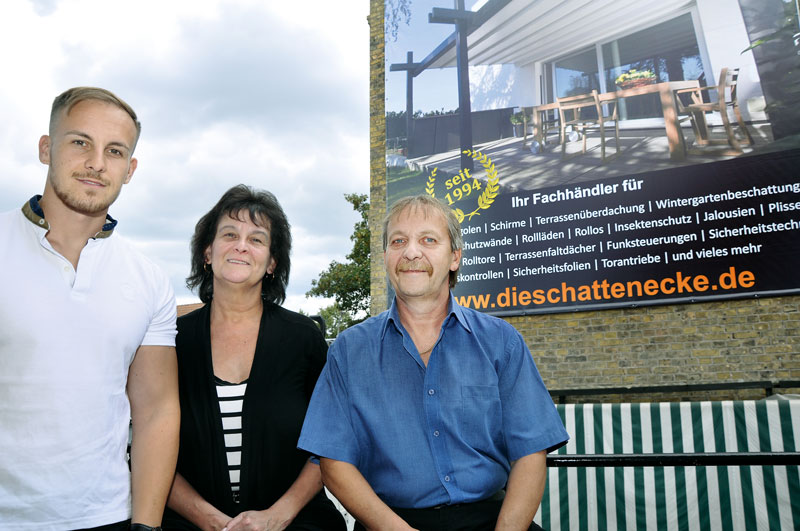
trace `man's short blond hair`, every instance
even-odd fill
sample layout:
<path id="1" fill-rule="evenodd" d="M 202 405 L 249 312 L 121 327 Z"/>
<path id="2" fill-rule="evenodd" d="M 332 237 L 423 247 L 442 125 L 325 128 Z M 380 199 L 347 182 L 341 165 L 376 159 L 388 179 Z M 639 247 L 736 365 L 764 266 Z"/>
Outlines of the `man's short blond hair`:
<path id="1" fill-rule="evenodd" d="M 52 136 L 61 111 L 68 114 L 77 103 L 87 100 L 97 100 L 111 104 L 125 111 L 131 118 L 135 125 L 136 133 L 133 145 L 130 152 L 133 153 L 141 132 L 141 125 L 135 112 L 130 105 L 113 93 L 105 89 L 94 87 L 74 87 L 65 91 L 54 99 L 51 110 L 49 128 L 49 134 Z"/>
<path id="2" fill-rule="evenodd" d="M 383 221 L 382 230 L 382 242 L 384 253 L 388 245 L 388 226 L 391 221 L 408 208 L 420 209 L 427 214 L 431 212 L 438 212 L 443 216 L 446 222 L 449 239 L 450 239 L 451 251 L 462 250 L 464 244 L 459 222 L 453 210 L 436 199 L 426 194 L 421 194 L 413 196 L 408 196 L 400 199 L 393 203 L 386 215 Z M 450 271 L 449 278 L 450 289 L 452 289 L 456 284 L 458 269 L 455 271 Z"/>

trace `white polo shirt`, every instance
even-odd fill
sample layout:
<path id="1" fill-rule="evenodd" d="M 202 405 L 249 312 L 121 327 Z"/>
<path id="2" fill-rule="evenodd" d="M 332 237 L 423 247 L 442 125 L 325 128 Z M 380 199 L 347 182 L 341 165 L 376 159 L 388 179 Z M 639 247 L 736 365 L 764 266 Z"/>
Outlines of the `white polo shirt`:
<path id="1" fill-rule="evenodd" d="M 126 460 L 130 407 L 126 392 L 128 370 L 139 345 L 175 346 L 176 302 L 167 275 L 113 231 L 113 220 L 83 248 L 76 271 L 68 260 L 54 250 L 45 236 L 49 227 L 35 197 L 20 210 L 0 214 L 0 423 L 0 530 L 60 530 L 100 526 L 130 518 L 130 476 Z"/>

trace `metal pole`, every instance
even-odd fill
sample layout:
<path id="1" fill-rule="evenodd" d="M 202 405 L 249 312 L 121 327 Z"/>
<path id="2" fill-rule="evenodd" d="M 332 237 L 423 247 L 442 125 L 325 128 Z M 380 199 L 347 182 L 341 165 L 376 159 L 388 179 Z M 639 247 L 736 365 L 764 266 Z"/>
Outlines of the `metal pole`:
<path id="1" fill-rule="evenodd" d="M 469 87 L 468 54 L 467 37 L 469 22 L 460 18 L 456 23 L 456 43 L 459 113 L 461 156 L 461 169 L 474 170 L 474 160 L 463 151 L 473 149 L 472 140 L 471 108 Z M 455 10 L 465 11 L 464 0 L 455 0 Z"/>
<path id="2" fill-rule="evenodd" d="M 406 81 L 406 156 L 412 156 L 412 143 L 414 126 L 413 107 L 413 70 L 410 69 L 406 71 L 407 78 Z M 413 51 L 407 51 L 407 65 L 413 65 Z"/>

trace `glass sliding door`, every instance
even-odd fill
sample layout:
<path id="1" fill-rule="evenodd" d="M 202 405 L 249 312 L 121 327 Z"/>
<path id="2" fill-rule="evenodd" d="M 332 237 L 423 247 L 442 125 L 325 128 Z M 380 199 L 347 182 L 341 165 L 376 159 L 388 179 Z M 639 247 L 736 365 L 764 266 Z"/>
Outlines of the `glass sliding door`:
<path id="1" fill-rule="evenodd" d="M 707 85 L 703 73 L 702 62 L 692 22 L 691 15 L 687 13 L 665 22 L 636 32 L 602 45 L 604 74 L 607 90 L 626 88 L 637 83 L 654 83 L 670 81 L 699 79 L 702 86 Z M 657 94 L 626 99 L 620 107 L 620 119 L 637 119 L 658 117 L 662 116 L 659 100 Z"/>
<path id="2" fill-rule="evenodd" d="M 560 98 L 588 93 L 596 89 L 600 91 L 596 49 L 594 47 L 554 62 L 556 96 Z"/>
<path id="3" fill-rule="evenodd" d="M 588 93 L 592 91 L 607 92 L 627 88 L 638 83 L 653 83 L 683 80 L 699 80 L 702 87 L 707 85 L 696 35 L 690 14 L 686 13 L 656 25 L 639 30 L 614 40 L 603 43 L 549 63 L 544 67 L 548 90 L 544 93 L 547 101 L 554 101 L 554 97 L 565 97 Z M 653 94 L 619 100 L 619 113 L 622 120 L 661 118 L 663 114 L 658 95 Z M 598 66 L 598 47 L 602 58 L 602 74 Z"/>
<path id="4" fill-rule="evenodd" d="M 561 98 L 589 93 L 593 90 L 601 91 L 596 48 L 589 49 L 556 61 L 553 64 L 555 83 L 555 94 L 557 98 Z M 596 118 L 597 114 L 593 108 L 588 107 L 579 110 L 581 118 Z"/>

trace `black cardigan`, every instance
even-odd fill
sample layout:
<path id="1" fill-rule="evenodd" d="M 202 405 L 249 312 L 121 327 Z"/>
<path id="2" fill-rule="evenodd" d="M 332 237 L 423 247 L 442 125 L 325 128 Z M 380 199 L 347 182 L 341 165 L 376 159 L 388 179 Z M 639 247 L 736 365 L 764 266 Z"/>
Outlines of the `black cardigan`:
<path id="1" fill-rule="evenodd" d="M 210 339 L 210 304 L 179 318 L 177 342 L 181 411 L 180 447 L 177 470 L 205 500 L 232 517 L 244 510 L 265 510 L 285 493 L 297 478 L 310 455 L 296 448 L 307 407 L 317 379 L 326 360 L 327 345 L 318 327 L 310 319 L 265 301 L 254 357 L 243 404 L 242 419 L 242 454 L 240 484 L 240 504 L 233 503 L 219 408 L 214 380 Z M 320 510 L 325 513 L 322 522 L 327 522 L 335 508 L 323 494 L 312 500 L 298 517 L 304 520 Z"/>

